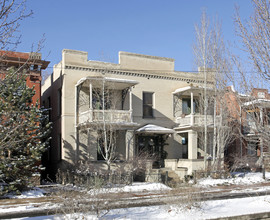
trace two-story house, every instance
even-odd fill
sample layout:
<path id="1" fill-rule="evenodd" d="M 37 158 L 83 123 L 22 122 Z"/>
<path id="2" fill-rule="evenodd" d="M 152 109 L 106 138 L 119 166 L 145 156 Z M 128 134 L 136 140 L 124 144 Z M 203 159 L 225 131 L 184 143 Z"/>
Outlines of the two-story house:
<path id="1" fill-rule="evenodd" d="M 269 144 L 270 139 L 269 132 L 270 100 L 270 95 L 267 89 L 253 88 L 250 94 L 239 94 L 233 90 L 230 91 L 230 101 L 234 100 L 230 108 L 234 113 L 234 117 L 238 122 L 238 126 L 239 134 L 235 141 L 231 144 L 227 150 L 226 155 L 226 160 L 230 162 L 231 166 L 235 166 L 237 168 L 245 167 L 247 166 L 253 169 L 258 168 L 262 166 L 262 156 L 267 154 L 269 151 Z"/>
<path id="2" fill-rule="evenodd" d="M 205 91 L 210 94 L 213 87 L 213 76 L 207 71 L 207 82 L 204 81 L 204 72 L 180 72 L 174 70 L 174 60 L 170 58 L 159 57 L 125 52 L 119 52 L 119 63 L 110 63 L 88 60 L 88 52 L 63 49 L 62 54 L 62 60 L 54 66 L 53 74 L 46 80 L 42 88 L 42 101 L 46 107 L 52 108 L 51 119 L 53 125 L 50 160 L 50 169 L 55 173 L 58 168 L 67 164 L 74 164 L 81 160 L 90 160 L 102 167 L 103 161 L 110 157 L 107 149 L 113 149 L 114 153 L 113 157 L 120 161 L 128 161 L 143 152 L 155 155 L 156 161 L 152 168 L 162 168 L 176 171 L 182 177 L 204 167 L 204 149 L 200 144 L 200 133 L 204 133 L 205 121 L 207 122 L 209 137 L 213 131 L 213 109 L 209 106 L 206 117 L 201 107 L 201 96 Z M 203 89 L 206 82 L 207 90 Z M 103 147 L 108 145 L 112 148 Z"/>

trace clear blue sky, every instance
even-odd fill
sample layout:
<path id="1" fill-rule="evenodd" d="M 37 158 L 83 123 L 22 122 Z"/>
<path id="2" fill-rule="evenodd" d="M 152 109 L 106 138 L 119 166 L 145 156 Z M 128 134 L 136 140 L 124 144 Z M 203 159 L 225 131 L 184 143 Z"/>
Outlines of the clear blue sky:
<path id="1" fill-rule="evenodd" d="M 199 23 L 202 9 L 205 8 L 208 15 L 211 18 L 218 16 L 222 22 L 223 32 L 225 40 L 235 41 L 235 29 L 233 21 L 234 9 L 236 3 L 240 6 L 240 11 L 243 16 L 248 16 L 252 13 L 251 0 L 28 0 L 28 7 L 33 10 L 34 14 L 31 18 L 24 20 L 20 28 L 20 32 L 22 35 L 22 43 L 16 51 L 29 52 L 33 43 L 37 43 L 45 33 L 46 39 L 42 53 L 44 59 L 51 61 L 48 71 L 52 71 L 52 66 L 61 60 L 61 53 L 62 49 L 71 49 L 87 51 L 89 60 L 100 60 L 110 62 L 118 62 L 118 51 L 125 51 L 150 55 L 175 58 L 175 69 L 179 71 L 190 71 L 194 70 L 194 66 L 192 49 L 195 39 L 194 24 Z"/>

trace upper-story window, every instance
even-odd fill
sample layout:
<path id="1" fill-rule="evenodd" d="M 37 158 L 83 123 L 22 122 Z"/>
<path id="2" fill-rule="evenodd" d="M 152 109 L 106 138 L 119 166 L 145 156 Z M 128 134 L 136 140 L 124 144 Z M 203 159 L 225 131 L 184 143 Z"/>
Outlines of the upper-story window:
<path id="1" fill-rule="evenodd" d="M 32 64 L 31 66 L 30 64 L 30 71 L 41 71 L 41 66 L 40 65 L 36 65 Z"/>
<path id="2" fill-rule="evenodd" d="M 111 91 L 107 89 L 103 92 L 103 91 L 99 89 L 96 89 L 92 91 L 92 103 L 93 109 L 100 110 L 102 110 L 104 105 L 104 109 L 107 110 L 111 109 L 113 104 L 115 104 L 111 102 L 113 101 L 112 93 Z"/>
<path id="3" fill-rule="evenodd" d="M 57 106 L 58 104 L 57 112 L 57 116 L 61 116 L 62 112 L 62 93 L 61 89 L 62 88 L 58 89 L 57 96 Z"/>
<path id="4" fill-rule="evenodd" d="M 146 118 L 152 118 L 154 117 L 153 112 L 153 97 L 154 93 L 150 92 L 143 92 L 143 117 Z"/>
<path id="5" fill-rule="evenodd" d="M 48 99 L 48 103 L 49 113 L 49 121 L 53 121 L 52 120 L 51 113 L 52 115 L 51 110 L 51 99 L 49 95 Z"/>
<path id="6" fill-rule="evenodd" d="M 257 94 L 258 98 L 265 98 L 265 92 L 258 92 Z"/>
<path id="7" fill-rule="evenodd" d="M 247 152 L 248 156 L 256 156 L 258 149 L 258 141 L 256 140 L 252 140 L 254 141 L 248 141 L 247 146 Z M 257 156 L 259 156 L 258 154 Z"/>
<path id="8" fill-rule="evenodd" d="M 182 114 L 191 114 L 191 99 L 189 98 L 183 98 L 182 101 Z M 193 109 L 194 113 L 198 113 L 198 109 L 199 110 L 197 106 L 197 102 L 195 99 L 193 102 Z"/>

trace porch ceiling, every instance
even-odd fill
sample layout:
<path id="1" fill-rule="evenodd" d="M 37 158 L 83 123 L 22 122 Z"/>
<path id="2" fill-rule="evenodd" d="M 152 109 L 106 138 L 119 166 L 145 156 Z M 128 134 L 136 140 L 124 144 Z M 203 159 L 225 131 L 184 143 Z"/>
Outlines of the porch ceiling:
<path id="1" fill-rule="evenodd" d="M 121 79 L 117 78 L 103 77 L 92 77 L 88 76 L 88 77 L 81 78 L 77 83 L 76 86 L 83 84 L 86 82 L 90 83 L 91 82 L 92 82 L 94 89 L 95 87 L 97 88 L 102 86 L 102 81 L 104 80 L 107 87 L 114 89 L 123 89 L 131 87 L 138 84 L 140 82 L 133 80 Z"/>
<path id="2" fill-rule="evenodd" d="M 172 129 L 167 128 L 160 126 L 159 126 L 152 124 L 148 124 L 136 130 L 137 133 L 141 133 L 156 134 L 173 134 L 175 131 Z"/>
<path id="3" fill-rule="evenodd" d="M 255 99 L 257 100 L 253 100 L 248 102 L 243 103 L 243 106 L 248 107 L 255 107 L 253 108 L 257 107 L 270 108 L 270 100 L 266 99 Z"/>
<path id="4" fill-rule="evenodd" d="M 178 133 L 185 133 L 189 131 L 191 131 L 204 132 L 204 128 L 205 130 L 204 126 L 199 126 L 193 125 L 195 126 L 187 125 L 185 126 L 178 126 L 174 128 L 175 132 Z M 211 124 L 209 125 L 208 123 L 207 127 L 208 131 L 212 131 L 211 132 L 215 129 L 214 128 L 213 124 Z"/>
<path id="5" fill-rule="evenodd" d="M 190 95 L 191 92 L 195 93 L 194 94 L 194 95 L 198 95 L 204 91 L 204 87 L 200 86 L 195 86 L 192 85 L 188 86 L 176 89 L 173 93 L 173 94 L 184 95 Z M 210 91 L 214 91 L 213 88 L 208 87 L 206 88 L 208 92 Z"/>

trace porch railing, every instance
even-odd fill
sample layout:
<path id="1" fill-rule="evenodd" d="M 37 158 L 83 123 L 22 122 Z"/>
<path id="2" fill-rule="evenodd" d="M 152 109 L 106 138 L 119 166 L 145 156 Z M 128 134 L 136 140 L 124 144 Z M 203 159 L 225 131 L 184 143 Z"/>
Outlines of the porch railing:
<path id="1" fill-rule="evenodd" d="M 89 110 L 79 114 L 79 124 L 81 124 L 89 122 L 97 122 L 95 123 L 103 122 L 103 119 L 105 122 L 112 123 L 132 123 L 132 111 L 130 110 Z"/>
<path id="2" fill-rule="evenodd" d="M 178 126 L 193 126 L 191 125 L 198 126 L 203 126 L 205 123 L 205 119 L 204 115 L 195 115 L 197 114 L 191 115 L 192 114 L 181 117 L 177 117 L 176 119 L 176 123 L 180 125 Z M 212 115 L 207 115 L 207 124 L 209 125 L 214 123 L 214 116 Z M 217 116 L 216 119 L 218 123 L 219 118 Z"/>

